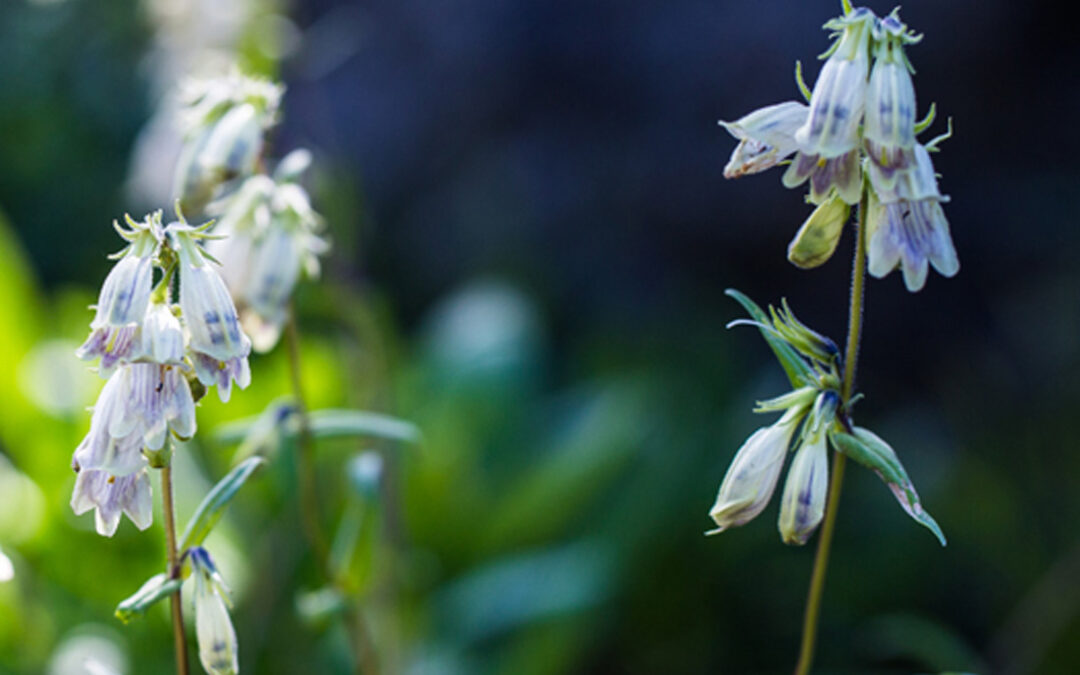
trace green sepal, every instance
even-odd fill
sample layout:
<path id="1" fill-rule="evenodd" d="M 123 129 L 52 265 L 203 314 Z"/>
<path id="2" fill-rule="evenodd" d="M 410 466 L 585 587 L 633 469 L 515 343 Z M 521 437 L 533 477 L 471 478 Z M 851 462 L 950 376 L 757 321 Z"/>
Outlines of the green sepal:
<path id="1" fill-rule="evenodd" d="M 758 329 L 773 351 L 793 386 L 797 388 L 816 382 L 815 373 L 808 363 L 800 357 L 797 351 L 788 343 L 773 332 L 764 328 L 771 325 L 770 317 L 755 303 L 742 293 L 734 289 L 726 289 L 725 294 L 739 302 L 755 321 L 762 325 Z"/>
<path id="2" fill-rule="evenodd" d="M 183 583 L 183 579 L 170 579 L 166 573 L 159 573 L 149 579 L 132 595 L 119 603 L 115 611 L 115 616 L 123 622 L 128 623 L 132 618 L 145 613 L 147 609 L 161 600 L 178 591 Z"/>
<path id="3" fill-rule="evenodd" d="M 931 531 L 938 539 L 942 546 L 946 545 L 946 539 L 941 529 L 934 519 L 924 509 L 913 484 L 893 449 L 884 441 L 868 430 L 860 427 L 853 427 L 854 435 L 833 428 L 829 435 L 830 440 L 835 448 L 855 461 L 872 470 L 885 482 L 905 511 L 911 517 Z"/>
<path id="4" fill-rule="evenodd" d="M 188 524 L 178 546 L 178 550 L 183 551 L 190 547 L 201 545 L 215 525 L 221 518 L 228 503 L 255 470 L 266 461 L 261 457 L 252 457 L 243 461 L 216 484 L 201 502 Z"/>

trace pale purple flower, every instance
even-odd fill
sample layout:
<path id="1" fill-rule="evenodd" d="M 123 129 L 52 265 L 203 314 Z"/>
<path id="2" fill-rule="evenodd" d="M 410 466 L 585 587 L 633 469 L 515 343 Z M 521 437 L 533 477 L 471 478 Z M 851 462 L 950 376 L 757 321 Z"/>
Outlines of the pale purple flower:
<path id="1" fill-rule="evenodd" d="M 860 8 L 850 14 L 830 22 L 827 26 L 840 31 L 840 36 L 815 83 L 806 120 L 794 134 L 799 151 L 781 180 L 786 187 L 795 188 L 810 179 L 812 203 L 819 204 L 827 198 L 831 187 L 835 187 L 841 198 L 848 204 L 858 203 L 862 185 L 858 151 L 859 127 L 863 117 L 869 65 L 869 43 L 876 19 L 870 9 Z"/>
<path id="2" fill-rule="evenodd" d="M 220 400 L 229 400 L 233 380 L 243 389 L 251 382 L 247 358 L 251 348 L 251 342 L 241 329 L 234 304 L 223 281 L 202 257 L 185 256 L 182 251 L 180 266 L 180 305 L 189 336 L 189 353 L 199 379 L 206 387 L 217 383 Z"/>
<path id="3" fill-rule="evenodd" d="M 117 363 L 130 359 L 138 347 L 136 335 L 140 323 L 143 319 L 150 301 L 153 268 L 152 251 L 146 255 L 125 254 L 108 274 L 99 295 L 95 317 L 91 323 L 91 334 L 76 353 L 80 359 L 89 360 L 101 357 L 100 372 L 103 377 L 108 376 Z"/>
<path id="4" fill-rule="evenodd" d="M 141 530 L 148 528 L 152 522 L 152 506 L 150 480 L 146 468 L 119 477 L 107 471 L 92 469 L 79 470 L 71 500 L 71 507 L 77 516 L 96 508 L 95 521 L 97 533 L 111 537 L 116 531 L 122 514 L 126 514 L 131 521 Z"/>
<path id="5" fill-rule="evenodd" d="M 882 38 L 877 44 L 874 63 L 866 95 L 866 111 L 863 137 L 867 153 L 878 172 L 878 183 L 892 183 L 898 170 L 910 166 L 914 161 L 916 98 L 908 62 L 904 53 L 903 44 L 906 39 L 903 26 L 895 16 L 888 16 L 881 20 Z"/>
<path id="6" fill-rule="evenodd" d="M 884 277 L 898 267 L 902 267 L 906 288 L 914 293 L 924 286 L 930 264 L 944 277 L 952 277 L 959 272 L 959 263 L 950 234 L 948 223 L 941 204 L 948 199 L 940 194 L 929 153 L 923 145 L 916 144 L 914 148 L 915 165 L 901 172 L 891 189 L 885 188 L 878 189 L 875 170 L 871 164 L 871 179 L 875 189 L 871 191 L 867 218 L 867 243 L 868 269 L 876 278 Z"/>

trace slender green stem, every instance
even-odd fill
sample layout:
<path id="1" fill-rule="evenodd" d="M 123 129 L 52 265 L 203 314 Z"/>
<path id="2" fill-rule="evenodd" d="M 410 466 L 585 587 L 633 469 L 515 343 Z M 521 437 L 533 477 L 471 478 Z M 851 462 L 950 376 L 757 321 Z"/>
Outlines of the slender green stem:
<path id="1" fill-rule="evenodd" d="M 834 453 L 825 514 L 814 562 L 804 619 L 803 632 L 799 658 L 794 675 L 808 675 L 811 669 L 816 643 L 817 631 L 832 538 L 834 532 L 846 460 L 844 454 Z M 856 245 L 853 264 L 848 331 L 843 372 L 842 399 L 845 404 L 850 400 L 853 392 L 862 325 L 866 268 L 866 222 L 867 196 L 864 190 L 859 206 L 856 225 Z"/>
<path id="2" fill-rule="evenodd" d="M 322 530 L 318 497 L 315 489 L 314 460 L 315 450 L 303 387 L 299 332 L 293 308 L 290 308 L 288 321 L 286 325 L 286 336 L 291 380 L 299 424 L 297 463 L 301 513 L 304 533 L 321 567 L 325 568 L 328 561 L 328 547 L 326 537 Z"/>
<path id="3" fill-rule="evenodd" d="M 294 308 L 290 307 L 289 318 L 285 328 L 293 392 L 296 403 L 299 422 L 299 450 L 297 454 L 297 467 L 304 532 L 322 570 L 332 585 L 339 586 L 330 558 L 326 535 L 322 530 L 318 497 L 315 487 L 314 463 L 315 449 L 302 382 L 300 339 Z M 344 617 L 354 660 L 354 672 L 369 675 L 376 675 L 379 669 L 373 642 L 363 616 L 355 605 L 348 603 Z"/>
<path id="4" fill-rule="evenodd" d="M 164 521 L 166 534 L 168 573 L 171 578 L 178 578 L 179 570 L 172 479 L 171 464 L 167 464 L 161 469 Z M 188 675 L 189 671 L 187 650 L 180 589 L 170 596 L 170 602 L 175 649 L 177 675 Z"/>

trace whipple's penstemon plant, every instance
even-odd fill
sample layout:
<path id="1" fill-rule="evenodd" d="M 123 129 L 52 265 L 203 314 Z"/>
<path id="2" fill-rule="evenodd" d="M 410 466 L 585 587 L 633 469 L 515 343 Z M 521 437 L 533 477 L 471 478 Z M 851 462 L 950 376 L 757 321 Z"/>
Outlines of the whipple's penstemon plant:
<path id="1" fill-rule="evenodd" d="M 203 247 L 209 225 L 191 227 L 177 210 L 177 220 L 164 225 L 160 210 L 139 221 L 126 217 L 127 228 L 115 224 L 116 230 L 128 244 L 102 286 L 89 336 L 76 355 L 85 360 L 100 359 L 98 373 L 107 380 L 94 407 L 89 431 L 75 451 L 72 465 L 77 474 L 71 505 L 77 515 L 94 509 L 97 533 L 112 537 L 124 514 L 141 530 L 152 524 L 151 470 L 160 471 L 167 554 L 167 571 L 150 578 L 136 594 L 119 605 L 116 614 L 125 620 L 167 596 L 171 597 L 179 671 L 187 672 L 185 639 L 179 590 L 184 578 L 196 573 L 195 614 L 201 661 L 209 673 L 222 674 L 238 672 L 237 641 L 225 604 L 229 596 L 209 554 L 201 545 L 230 498 L 263 460 L 256 457 L 239 465 L 209 493 L 178 540 L 174 521 L 172 463 L 174 440 L 189 440 L 196 432 L 195 403 L 214 385 L 222 402 L 230 398 L 232 386 L 247 387 L 251 378 L 248 362 L 251 343 L 240 327 L 237 312 L 213 260 Z M 174 298 L 173 285 L 179 283 L 179 302 Z M 213 580 L 208 591 L 203 577 Z"/>
<path id="2" fill-rule="evenodd" d="M 883 18 L 843 0 L 843 15 L 824 24 L 835 37 L 812 91 L 803 82 L 800 64 L 796 64 L 796 81 L 807 103 L 791 101 L 762 108 L 734 122 L 720 122 L 739 141 L 724 172 L 728 178 L 754 174 L 786 162 L 782 183 L 792 189 L 809 183 L 808 202 L 815 207 L 790 244 L 787 259 L 803 269 L 817 267 L 832 257 L 852 207 L 856 207 L 856 240 L 846 348 L 842 353 L 835 342 L 799 322 L 786 302 L 765 311 L 740 292 L 727 291 L 752 317 L 731 323 L 757 326 L 791 381 L 792 391 L 759 403 L 754 412 L 782 414 L 776 422 L 753 433 L 736 453 L 709 514 L 717 525 L 710 535 L 747 523 L 762 512 L 776 489 L 787 453 L 794 453 L 780 498 L 779 532 L 784 543 L 804 545 L 820 526 L 822 530 L 810 584 L 797 675 L 805 675 L 811 669 L 826 568 L 846 458 L 850 458 L 879 474 L 907 514 L 929 529 L 945 545 L 943 532 L 925 509 L 895 451 L 875 433 L 854 423 L 854 379 L 860 338 L 866 270 L 879 279 L 900 267 L 908 291 L 922 290 L 931 265 L 946 278 L 957 274 L 959 266 L 942 205 L 948 199 L 940 193 L 930 155 L 952 130 L 922 145 L 915 137 L 934 122 L 934 106 L 917 122 L 915 93 L 905 48 L 922 40 L 901 22 L 897 9 Z M 830 472 L 828 448 L 835 450 Z"/>
<path id="3" fill-rule="evenodd" d="M 356 670 L 377 673 L 376 649 L 360 609 L 367 587 L 351 581 L 348 574 L 364 515 L 378 512 L 383 459 L 368 449 L 353 456 L 346 467 L 347 512 L 331 540 L 324 532 L 314 471 L 316 440 L 324 436 L 418 442 L 419 432 L 408 422 L 371 412 L 341 409 L 308 411 L 303 394 L 299 334 L 291 297 L 300 278 L 319 274 L 318 257 L 330 248 L 319 233 L 323 223 L 298 179 L 311 163 L 311 153 L 300 148 L 284 156 L 269 173 L 267 134 L 276 122 L 283 86 L 234 71 L 222 77 L 186 81 L 179 94 L 183 147 L 176 169 L 176 221 L 164 223 L 161 210 L 114 228 L 127 243 L 102 285 L 89 337 L 76 353 L 82 360 L 99 360 L 98 373 L 107 380 L 93 409 L 89 432 L 74 453 L 73 466 L 77 474 L 71 505 L 77 515 L 94 509 L 97 532 L 112 537 L 124 514 L 141 530 L 150 527 L 153 510 L 150 471 L 159 470 L 167 550 L 167 567 L 117 606 L 116 617 L 127 622 L 168 596 L 171 604 L 177 673 L 189 673 L 180 590 L 190 577 L 200 663 L 210 675 L 239 673 L 239 644 L 230 616 L 230 592 L 204 542 L 237 491 L 279 446 L 295 447 L 303 530 L 327 587 L 317 591 L 346 626 Z M 196 433 L 196 404 L 212 386 L 226 403 L 234 385 L 245 389 L 251 381 L 248 354 L 271 351 L 284 333 L 287 340 L 293 398 L 275 401 L 254 421 L 240 421 L 244 458 L 209 491 L 180 536 L 174 523 L 172 459 L 175 442 L 190 440 Z M 204 224 L 191 226 L 183 214 L 197 214 Z"/>

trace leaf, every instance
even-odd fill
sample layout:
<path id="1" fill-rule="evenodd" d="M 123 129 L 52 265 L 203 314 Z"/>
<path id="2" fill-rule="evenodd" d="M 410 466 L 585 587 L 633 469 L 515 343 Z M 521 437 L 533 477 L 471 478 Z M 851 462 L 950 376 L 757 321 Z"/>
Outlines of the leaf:
<path id="1" fill-rule="evenodd" d="M 252 457 L 243 461 L 216 484 L 199 505 L 191 519 L 179 543 L 178 550 L 182 551 L 192 546 L 198 546 L 204 541 L 214 526 L 221 518 L 228 503 L 257 468 L 266 461 L 260 457 Z"/>
<path id="2" fill-rule="evenodd" d="M 934 519 L 924 510 L 914 486 L 895 452 L 884 440 L 865 428 L 854 427 L 855 435 L 835 431 L 830 433 L 830 439 L 836 449 L 861 464 L 874 471 L 887 485 L 907 514 L 929 529 L 938 539 L 942 546 L 946 546 L 946 539 L 941 529 Z"/>
<path id="3" fill-rule="evenodd" d="M 161 600 L 178 591 L 183 583 L 183 579 L 170 579 L 166 573 L 159 573 L 149 579 L 131 596 L 119 603 L 115 611 L 115 616 L 126 624 L 133 618 L 144 613 L 147 609 Z"/>
<path id="4" fill-rule="evenodd" d="M 759 329 L 762 335 L 773 351 L 791 382 L 793 386 L 797 388 L 814 381 L 814 375 L 810 366 L 798 354 L 792 346 L 767 330 Z M 725 294 L 739 302 L 755 321 L 767 326 L 772 324 L 770 319 L 760 307 L 745 295 L 734 289 L 726 289 Z"/>
<path id="5" fill-rule="evenodd" d="M 343 409 L 323 409 L 309 412 L 310 429 L 315 437 L 355 436 L 368 437 L 375 437 L 411 443 L 419 443 L 423 435 L 414 424 L 394 417 L 378 413 L 364 411 Z"/>

